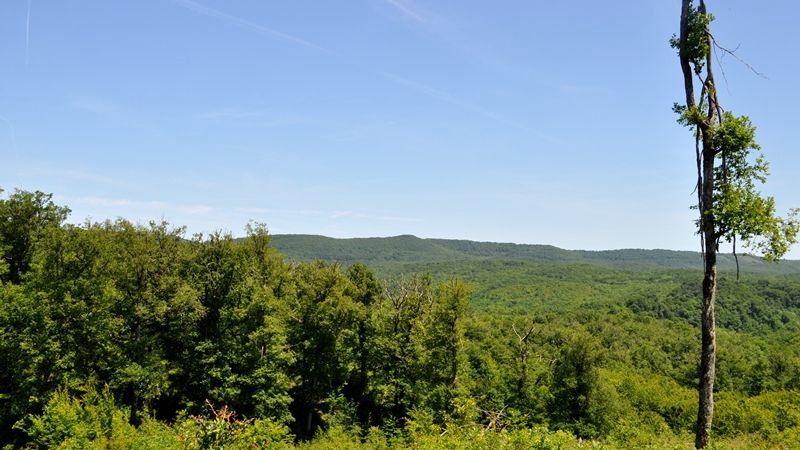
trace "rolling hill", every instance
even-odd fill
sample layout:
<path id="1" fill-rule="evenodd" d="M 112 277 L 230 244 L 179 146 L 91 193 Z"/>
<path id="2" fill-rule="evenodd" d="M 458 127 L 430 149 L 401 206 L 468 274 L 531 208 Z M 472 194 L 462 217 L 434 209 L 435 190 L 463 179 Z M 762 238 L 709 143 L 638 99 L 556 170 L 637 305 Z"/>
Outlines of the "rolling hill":
<path id="1" fill-rule="evenodd" d="M 317 235 L 279 234 L 272 236 L 272 243 L 290 259 L 304 261 L 317 259 L 340 262 L 346 264 L 361 262 L 373 266 L 379 266 L 487 259 L 522 261 L 545 263 L 593 264 L 628 269 L 703 269 L 699 252 L 666 250 L 627 249 L 599 251 L 567 250 L 548 245 L 515 244 L 444 239 L 425 239 L 410 235 L 387 237 L 338 239 Z M 800 273 L 800 260 L 787 260 L 776 263 L 769 263 L 760 258 L 749 255 L 739 255 L 740 268 L 744 272 L 780 275 Z M 720 270 L 735 270 L 735 260 L 732 254 L 719 254 L 718 258 Z"/>

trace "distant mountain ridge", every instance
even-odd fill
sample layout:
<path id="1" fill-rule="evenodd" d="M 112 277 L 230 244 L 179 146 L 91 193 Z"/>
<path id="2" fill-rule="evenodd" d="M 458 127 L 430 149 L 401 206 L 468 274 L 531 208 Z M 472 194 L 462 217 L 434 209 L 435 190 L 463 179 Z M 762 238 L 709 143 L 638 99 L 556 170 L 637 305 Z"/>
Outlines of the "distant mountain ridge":
<path id="1" fill-rule="evenodd" d="M 290 234 L 272 235 L 272 243 L 290 259 L 299 260 L 311 260 L 318 259 L 345 263 L 363 262 L 369 265 L 383 265 L 397 263 L 424 263 L 459 260 L 492 259 L 553 263 L 592 264 L 632 269 L 703 269 L 700 253 L 690 251 L 630 249 L 596 251 L 568 250 L 549 245 L 502 243 L 444 239 L 425 239 L 410 235 L 384 237 L 339 239 L 316 235 Z M 800 274 L 800 260 L 788 260 L 773 264 L 751 255 L 738 255 L 741 271 L 774 274 Z M 735 270 L 735 262 L 732 254 L 719 254 L 718 261 L 721 270 Z"/>

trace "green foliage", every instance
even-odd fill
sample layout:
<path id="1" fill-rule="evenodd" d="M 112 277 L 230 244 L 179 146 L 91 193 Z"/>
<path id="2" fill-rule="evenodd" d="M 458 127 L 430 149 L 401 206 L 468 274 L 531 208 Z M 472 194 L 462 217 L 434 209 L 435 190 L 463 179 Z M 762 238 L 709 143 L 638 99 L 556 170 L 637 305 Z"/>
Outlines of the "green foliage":
<path id="1" fill-rule="evenodd" d="M 52 448 L 71 449 L 75 448 L 214 449 L 224 448 L 237 449 L 290 447 L 291 436 L 287 427 L 267 419 L 249 420 L 238 420 L 235 413 L 225 406 L 216 410 L 209 402 L 207 415 L 192 416 L 178 422 L 170 427 L 147 416 L 137 428 L 128 423 L 129 411 L 117 406 L 108 389 L 98 391 L 90 387 L 79 397 L 73 397 L 62 391 L 55 392 L 45 406 L 41 414 L 30 416 L 23 427 L 31 439 L 30 444 L 38 448 Z"/>
<path id="2" fill-rule="evenodd" d="M 355 324 L 360 311 L 360 305 L 347 295 L 349 281 L 338 266 L 318 262 L 305 265 L 298 265 L 292 269 L 297 288 L 288 325 L 288 344 L 299 354 L 290 371 L 297 377 L 297 383 L 292 392 L 293 402 L 292 407 L 296 425 L 295 432 L 308 437 L 312 436 L 320 424 L 321 415 L 326 412 L 326 400 L 331 396 L 339 393 L 356 363 L 352 349 L 356 344 Z"/>
<path id="3" fill-rule="evenodd" d="M 232 449 L 257 448 L 278 448 L 288 446 L 292 440 L 287 426 L 267 420 L 243 420 L 237 419 L 237 414 L 226 406 L 216 409 L 211 403 L 207 402 L 209 415 L 193 416 L 176 425 L 178 438 L 182 448 L 199 449 L 219 449 L 228 448 Z"/>
<path id="4" fill-rule="evenodd" d="M 111 251 L 105 254 L 105 268 L 114 281 L 117 298 L 112 312 L 125 319 L 118 332 L 122 358 L 116 365 L 117 372 L 109 381 L 114 391 L 120 394 L 131 410 L 131 420 L 136 424 L 141 409 L 151 407 L 154 402 L 171 390 L 171 379 L 181 372 L 181 367 L 171 353 L 178 350 L 195 335 L 196 325 L 205 313 L 196 289 L 181 275 L 190 255 L 189 250 L 182 240 L 183 228 L 172 228 L 165 222 L 152 222 L 146 227 L 136 226 L 124 220 L 119 221 L 97 225 L 109 239 Z"/>
<path id="5" fill-rule="evenodd" d="M 56 205 L 52 201 L 52 195 L 38 191 L 34 192 L 16 190 L 5 199 L 0 199 L 0 275 L 0 281 L 19 283 L 29 269 L 35 244 L 41 236 L 47 229 L 60 226 L 66 219 L 70 211 L 68 208 Z"/>
<path id="6" fill-rule="evenodd" d="M 696 397 L 697 288 L 692 271 L 636 268 L 614 263 L 645 257 L 632 251 L 597 255 L 587 252 L 580 261 L 598 257 L 597 264 L 525 261 L 526 249 L 455 241 L 435 244 L 485 255 L 460 260 L 384 265 L 379 270 L 392 278 L 384 283 L 363 263 L 346 267 L 324 262 L 286 263 L 262 225 L 251 225 L 244 240 L 220 233 L 184 239 L 183 230 L 162 222 L 139 226 L 123 221 L 45 227 L 36 233 L 28 269 L 19 283 L 0 282 L 0 365 L 13 369 L 0 372 L 0 443 L 19 447 L 106 448 L 236 448 L 297 446 L 313 448 L 571 448 L 690 447 Z M 718 420 L 714 430 L 720 446 L 792 447 L 800 438 L 800 280 L 797 276 L 749 275 L 741 283 L 722 273 L 719 294 Z M 494 251 L 511 256 L 507 259 L 487 255 Z"/>
<path id="7" fill-rule="evenodd" d="M 550 404 L 551 415 L 556 423 L 561 427 L 569 429 L 580 437 L 595 437 L 609 434 L 619 415 L 616 405 L 616 392 L 601 381 L 598 369 L 604 355 L 598 341 L 591 336 L 577 334 L 567 338 L 559 352 L 553 368 L 553 378 L 551 388 L 552 396 Z"/>
<path id="8" fill-rule="evenodd" d="M 468 423 L 474 419 L 475 408 L 466 391 L 466 360 L 464 356 L 464 327 L 463 323 L 470 292 L 468 287 L 460 280 L 449 280 L 440 284 L 437 288 L 429 317 L 420 331 L 422 335 L 419 339 L 420 367 L 418 390 L 422 393 L 420 406 L 436 412 L 438 422 L 453 421 L 460 423 Z"/>
<path id="9" fill-rule="evenodd" d="M 26 425 L 22 426 L 31 438 L 31 444 L 38 448 L 58 448 L 62 449 L 85 448 L 179 448 L 179 441 L 176 434 L 165 425 L 151 419 L 146 419 L 138 429 L 128 423 L 128 411 L 117 407 L 108 390 L 97 391 L 91 387 L 79 398 L 70 396 L 64 391 L 56 391 L 45 406 L 41 415 L 30 416 Z"/>
<path id="10" fill-rule="evenodd" d="M 736 237 L 741 238 L 746 246 L 764 254 L 767 259 L 774 260 L 786 253 L 790 244 L 796 241 L 798 225 L 792 214 L 785 220 L 776 215 L 775 200 L 771 197 L 762 197 L 756 189 L 755 182 L 765 183 L 768 172 L 768 164 L 761 153 L 752 158 L 751 152 L 761 150 L 755 140 L 755 128 L 746 116 L 735 116 L 727 111 L 722 114 L 720 123 L 710 130 L 709 139 L 719 156 L 720 163 L 715 167 L 714 181 L 715 180 L 713 205 L 710 212 L 718 223 L 723 238 L 730 242 Z"/>
<path id="11" fill-rule="evenodd" d="M 190 277 L 202 293 L 200 299 L 205 311 L 193 343 L 182 357 L 184 372 L 179 379 L 192 395 L 181 400 L 191 410 L 198 412 L 206 399 L 218 404 L 234 404 L 239 412 L 248 416 L 267 417 L 283 424 L 290 420 L 288 405 L 291 400 L 288 391 L 294 384 L 286 369 L 294 359 L 292 353 L 287 352 L 286 306 L 281 299 L 290 288 L 282 285 L 287 272 L 280 255 L 268 246 L 269 238 L 264 228 L 248 228 L 250 237 L 236 245 L 231 237 L 214 234 L 205 239 L 198 235 L 192 245 L 197 249 L 191 264 Z"/>
<path id="12" fill-rule="evenodd" d="M 707 13 L 703 11 L 698 7 L 690 6 L 688 12 L 686 33 L 687 37 L 683 52 L 698 75 L 702 72 L 707 56 L 711 50 L 708 36 L 710 25 L 714 19 L 713 15 Z M 670 41 L 671 47 L 677 50 L 682 46 L 678 36 L 673 35 Z"/>

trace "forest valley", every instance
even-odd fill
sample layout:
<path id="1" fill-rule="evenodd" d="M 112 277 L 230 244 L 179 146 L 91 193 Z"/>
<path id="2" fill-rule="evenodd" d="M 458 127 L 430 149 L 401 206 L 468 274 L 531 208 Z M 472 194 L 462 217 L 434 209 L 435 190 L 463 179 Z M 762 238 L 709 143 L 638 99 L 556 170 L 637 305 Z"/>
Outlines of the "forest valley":
<path id="1" fill-rule="evenodd" d="M 142 225 L 123 220 L 67 224 L 69 209 L 54 203 L 50 194 L 15 190 L 0 201 L 0 446 L 40 448 L 245 448 L 272 447 L 337 448 L 692 448 L 698 400 L 700 260 L 696 269 L 618 267 L 602 263 L 524 261 L 490 254 L 461 260 L 366 264 L 287 258 L 274 247 L 264 225 L 248 224 L 246 239 L 222 233 L 186 236 L 185 229 L 162 221 Z M 711 444 L 719 448 L 800 448 L 800 274 L 743 272 L 738 282 L 734 272 L 719 273 L 716 405 Z"/>

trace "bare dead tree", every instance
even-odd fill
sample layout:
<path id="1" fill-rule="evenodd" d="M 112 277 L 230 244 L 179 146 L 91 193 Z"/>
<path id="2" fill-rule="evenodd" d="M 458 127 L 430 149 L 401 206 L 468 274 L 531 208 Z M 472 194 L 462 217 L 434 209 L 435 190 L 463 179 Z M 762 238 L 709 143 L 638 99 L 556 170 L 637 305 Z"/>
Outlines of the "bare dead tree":
<path id="1" fill-rule="evenodd" d="M 529 340 L 535 327 L 531 325 L 522 333 L 520 333 L 512 322 L 512 329 L 518 340 L 517 345 L 517 349 L 520 361 L 520 367 L 517 382 L 517 398 L 524 398 L 525 392 L 525 386 L 527 382 L 528 361 L 529 349 Z"/>

